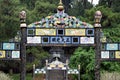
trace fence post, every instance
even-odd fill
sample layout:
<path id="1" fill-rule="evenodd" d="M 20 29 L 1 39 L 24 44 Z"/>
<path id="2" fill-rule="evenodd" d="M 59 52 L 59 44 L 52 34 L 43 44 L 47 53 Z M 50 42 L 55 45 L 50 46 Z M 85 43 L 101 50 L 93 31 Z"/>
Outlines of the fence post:
<path id="1" fill-rule="evenodd" d="M 78 80 L 80 80 L 80 65 L 79 63 L 78 68 L 79 73 L 78 76 Z"/>
<path id="2" fill-rule="evenodd" d="M 32 75 L 33 79 L 34 80 L 35 76 L 35 63 L 33 66 L 33 77 Z"/>

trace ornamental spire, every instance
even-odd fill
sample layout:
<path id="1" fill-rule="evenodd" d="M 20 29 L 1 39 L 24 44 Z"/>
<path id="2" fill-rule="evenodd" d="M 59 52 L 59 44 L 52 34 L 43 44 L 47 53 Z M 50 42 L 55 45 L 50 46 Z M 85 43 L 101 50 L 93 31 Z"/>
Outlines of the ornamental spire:
<path id="1" fill-rule="evenodd" d="M 63 5 L 62 0 L 60 0 L 59 5 Z"/>
<path id="2" fill-rule="evenodd" d="M 64 6 L 63 5 L 62 0 L 60 0 L 59 5 L 57 9 L 60 11 L 64 10 Z"/>

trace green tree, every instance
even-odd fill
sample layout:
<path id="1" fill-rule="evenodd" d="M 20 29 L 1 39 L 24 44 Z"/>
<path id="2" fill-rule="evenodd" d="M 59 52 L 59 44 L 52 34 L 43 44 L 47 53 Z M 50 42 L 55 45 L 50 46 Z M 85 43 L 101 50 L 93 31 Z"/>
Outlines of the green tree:
<path id="1" fill-rule="evenodd" d="M 99 0 L 99 5 L 102 5 L 106 6 L 110 8 L 113 4 L 113 0 Z"/>
<path id="2" fill-rule="evenodd" d="M 68 14 L 74 16 L 83 16 L 84 14 L 84 10 L 85 12 L 84 7 L 80 2 L 77 3 L 71 4 L 71 8 L 69 8 Z"/>
<path id="3" fill-rule="evenodd" d="M 26 53 L 27 57 L 27 63 L 26 68 L 27 66 L 27 71 L 31 71 L 33 67 L 33 63 L 34 64 L 38 67 L 39 65 L 39 68 L 42 67 L 46 66 L 45 65 L 45 63 L 42 63 L 42 60 L 46 61 L 44 60 L 47 59 L 49 56 L 48 52 L 45 51 L 41 48 L 43 47 L 27 47 L 27 55 Z"/>
<path id="4" fill-rule="evenodd" d="M 114 12 L 119 12 L 120 14 L 120 0 L 113 0 L 112 8 Z"/>
<path id="5" fill-rule="evenodd" d="M 102 19 L 101 23 L 103 32 L 106 37 L 107 37 L 108 41 L 109 43 L 109 41 L 114 42 L 119 42 L 120 40 L 119 36 L 120 36 L 119 32 L 120 24 L 120 16 L 119 18 L 120 13 L 113 12 L 112 10 L 113 9 L 105 6 L 97 6 L 95 7 L 91 8 L 93 9 L 85 10 L 85 17 L 87 18 L 84 18 L 80 16 L 80 18 L 84 21 L 88 22 L 92 24 L 94 24 L 94 15 L 97 10 L 100 10 L 102 13 Z M 94 62 L 95 64 L 94 60 L 94 58 L 95 60 L 94 55 L 95 57 L 93 49 L 89 48 L 91 49 L 87 48 L 83 49 L 84 48 L 78 48 L 71 57 L 70 62 L 70 66 L 75 68 L 76 67 L 77 69 L 78 64 L 81 64 L 81 76 L 83 77 L 80 77 L 84 80 L 94 80 Z M 120 67 L 119 63 L 115 62 L 103 62 L 101 65 L 101 71 L 105 71 L 106 70 L 110 72 L 113 71 L 120 71 L 119 67 Z"/>
<path id="6" fill-rule="evenodd" d="M 81 71 L 80 69 L 81 75 L 81 79 L 84 80 L 94 80 L 94 61 L 95 57 L 94 59 L 95 54 L 94 56 L 94 50 L 92 48 L 88 48 L 87 46 L 87 48 L 83 48 L 79 47 L 80 48 L 77 48 L 72 56 L 71 55 L 70 62 L 70 67 L 73 68 L 78 68 L 79 63 L 81 66 Z"/>
<path id="7" fill-rule="evenodd" d="M 118 0 L 99 0 L 99 6 L 105 6 L 110 8 L 115 12 L 120 12 L 120 1 Z"/>
<path id="8" fill-rule="evenodd" d="M 35 8 L 35 4 L 37 0 L 20 0 L 21 4 L 26 5 L 27 9 L 30 9 L 31 10 Z"/>
<path id="9" fill-rule="evenodd" d="M 19 28 L 19 22 L 18 13 L 16 13 L 17 9 L 17 7 L 19 4 L 19 0 L 0 0 L 0 35 L 1 33 L 0 38 L 1 38 L 0 42 L 3 38 L 3 40 L 9 39 L 14 37 L 16 33 Z"/>
<path id="10" fill-rule="evenodd" d="M 94 24 L 94 20 L 93 22 L 94 18 L 94 13 L 98 10 L 100 10 L 102 13 L 102 21 L 101 19 L 102 29 L 103 31 L 105 36 L 107 37 L 108 41 L 111 40 L 109 41 L 115 42 L 119 42 L 120 40 L 119 35 L 120 37 L 120 34 L 117 33 L 119 33 L 120 23 L 120 13 L 113 12 L 112 9 L 104 6 L 99 6 L 94 8 L 93 8 L 89 10 L 86 10 L 85 15 L 87 17 L 86 21 L 91 22 L 89 23 Z"/>
<path id="11" fill-rule="evenodd" d="M 75 51 L 73 55 L 71 56 L 70 61 L 70 65 L 69 63 L 71 69 L 72 68 L 78 68 L 79 63 L 81 66 L 80 72 L 81 74 L 81 79 L 84 80 L 94 80 L 94 71 L 95 59 L 94 48 L 83 47 L 85 48 L 78 47 Z M 119 66 L 120 68 L 120 64 L 116 62 L 102 62 L 101 65 L 101 72 L 106 71 L 110 72 L 114 71 L 119 72 L 120 71 Z"/>
<path id="12" fill-rule="evenodd" d="M 56 9 L 57 11 L 57 6 L 53 4 L 51 4 L 48 2 L 44 2 L 40 1 L 42 2 L 38 1 L 35 3 L 35 7 L 32 11 L 28 11 L 28 17 L 29 15 L 28 20 L 28 22 L 29 24 L 35 22 L 35 21 L 39 21 L 43 18 L 45 18 L 45 17 L 53 14 Z"/>
<path id="13" fill-rule="evenodd" d="M 69 15 L 72 15 L 77 17 L 78 16 L 84 16 L 85 10 L 88 9 L 92 8 L 93 7 L 92 4 L 89 4 L 91 3 L 86 0 L 73 0 L 72 2 L 71 0 L 69 11 L 68 10 Z"/>

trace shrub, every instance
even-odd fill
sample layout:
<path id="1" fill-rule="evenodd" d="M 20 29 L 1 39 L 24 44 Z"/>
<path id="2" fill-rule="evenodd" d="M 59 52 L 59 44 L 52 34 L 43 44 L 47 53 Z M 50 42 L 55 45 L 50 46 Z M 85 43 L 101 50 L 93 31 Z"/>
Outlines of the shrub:
<path id="1" fill-rule="evenodd" d="M 13 80 L 9 75 L 2 72 L 0 72 L 0 80 Z"/>

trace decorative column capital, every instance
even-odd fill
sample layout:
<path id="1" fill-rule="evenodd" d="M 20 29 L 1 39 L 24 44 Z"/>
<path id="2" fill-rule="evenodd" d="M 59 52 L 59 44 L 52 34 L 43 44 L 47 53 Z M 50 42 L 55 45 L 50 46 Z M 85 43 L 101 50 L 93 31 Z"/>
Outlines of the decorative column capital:
<path id="1" fill-rule="evenodd" d="M 95 20 L 95 24 L 94 27 L 101 27 L 100 21 L 101 22 L 102 15 L 101 11 L 96 11 L 94 16 Z"/>
<path id="2" fill-rule="evenodd" d="M 20 22 L 20 24 L 21 22 L 20 27 L 27 27 L 26 22 L 26 12 L 25 11 L 21 11 L 19 14 Z"/>

